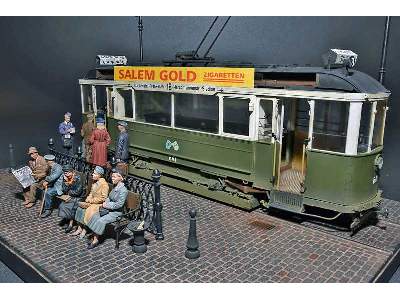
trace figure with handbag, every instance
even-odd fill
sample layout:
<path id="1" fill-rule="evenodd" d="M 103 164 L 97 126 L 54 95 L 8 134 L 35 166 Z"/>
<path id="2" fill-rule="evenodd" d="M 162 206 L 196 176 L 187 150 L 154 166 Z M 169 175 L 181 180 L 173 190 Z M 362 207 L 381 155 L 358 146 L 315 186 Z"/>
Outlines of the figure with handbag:
<path id="1" fill-rule="evenodd" d="M 71 114 L 72 113 L 68 112 L 64 114 L 64 121 L 59 124 L 59 132 L 61 135 L 62 146 L 65 150 L 65 153 L 71 156 L 73 156 L 73 139 L 75 132 L 75 128 L 71 121 Z"/>
<path id="2" fill-rule="evenodd" d="M 91 190 L 84 202 L 79 202 L 78 207 L 75 214 L 75 220 L 79 225 L 76 231 L 71 234 L 74 236 L 80 236 L 80 238 L 84 238 L 87 231 L 86 226 L 93 215 L 99 212 L 99 209 L 107 198 L 109 190 L 109 186 L 105 179 L 103 178 L 104 174 L 104 170 L 101 166 L 96 166 L 92 175 L 93 183 L 91 187 Z"/>
<path id="3" fill-rule="evenodd" d="M 99 245 L 99 239 L 104 233 L 106 225 L 110 223 L 115 222 L 120 215 L 122 215 L 126 199 L 127 199 L 128 191 L 124 184 L 124 175 L 123 171 L 116 169 L 112 170 L 112 178 L 113 188 L 108 196 L 102 205 L 99 209 L 99 212 L 97 212 L 92 216 L 87 225 L 87 226 L 94 234 L 92 239 L 89 245 L 88 244 L 88 249 L 92 249 Z"/>

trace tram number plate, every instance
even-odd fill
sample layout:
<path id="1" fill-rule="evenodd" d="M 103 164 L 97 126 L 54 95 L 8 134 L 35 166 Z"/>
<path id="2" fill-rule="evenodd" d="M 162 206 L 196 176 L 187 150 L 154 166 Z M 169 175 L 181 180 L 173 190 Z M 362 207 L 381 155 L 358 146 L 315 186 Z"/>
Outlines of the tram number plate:
<path id="1" fill-rule="evenodd" d="M 168 157 L 169 161 L 176 163 L 177 160 L 176 157 L 170 156 Z"/>

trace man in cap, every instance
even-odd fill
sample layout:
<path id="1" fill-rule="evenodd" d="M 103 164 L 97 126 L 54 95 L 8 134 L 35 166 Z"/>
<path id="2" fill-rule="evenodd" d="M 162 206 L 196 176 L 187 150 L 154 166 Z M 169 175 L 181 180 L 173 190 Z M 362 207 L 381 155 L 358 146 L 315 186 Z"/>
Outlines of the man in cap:
<path id="1" fill-rule="evenodd" d="M 32 171 L 32 175 L 36 182 L 31 185 L 31 186 L 24 189 L 24 200 L 25 198 L 24 204 L 26 208 L 30 208 L 35 205 L 36 199 L 36 194 L 37 188 L 42 188 L 44 180 L 47 174 L 48 166 L 45 159 L 41 156 L 39 154 L 36 147 L 31 146 L 28 150 L 28 155 L 31 157 L 28 163 L 30 168 Z"/>
<path id="2" fill-rule="evenodd" d="M 59 216 L 65 221 L 69 222 L 69 224 L 65 230 L 66 234 L 72 231 L 74 218 L 78 204 L 83 196 L 83 183 L 80 176 L 76 173 L 72 166 L 67 164 L 62 167 L 63 173 L 64 173 L 62 187 L 62 191 L 63 195 L 60 197 L 63 201 L 59 207 Z"/>
<path id="3" fill-rule="evenodd" d="M 81 129 L 82 143 L 82 148 L 84 155 L 85 158 L 87 162 L 90 162 L 91 158 L 92 148 L 90 142 L 90 138 L 92 133 L 95 128 L 94 119 L 94 115 L 93 113 L 89 113 L 88 115 L 87 113 L 87 121 L 83 124 Z"/>
<path id="4" fill-rule="evenodd" d="M 48 189 L 45 194 L 44 201 L 44 210 L 40 218 L 45 218 L 51 215 L 52 211 L 53 197 L 57 195 L 61 196 L 63 194 L 62 190 L 63 174 L 62 167 L 54 161 L 56 156 L 49 154 L 44 156 L 44 158 L 47 162 L 50 168 L 50 174 L 45 179 L 43 186 Z"/>
<path id="5" fill-rule="evenodd" d="M 61 135 L 61 139 L 63 148 L 65 149 L 65 153 L 69 155 L 73 155 L 73 137 L 75 133 L 75 128 L 71 121 L 70 122 L 71 116 L 71 114 L 72 113 L 68 112 L 64 114 L 64 121 L 59 124 L 59 132 Z"/>
<path id="6" fill-rule="evenodd" d="M 128 123 L 127 125 L 127 123 L 123 121 L 119 121 L 117 124 L 118 129 L 120 133 L 119 134 L 118 139 L 116 144 L 115 155 L 117 162 L 128 162 L 129 156 L 129 136 L 127 132 Z"/>
<path id="7" fill-rule="evenodd" d="M 105 179 L 103 178 L 104 174 L 104 170 L 101 166 L 96 166 L 92 175 L 92 179 L 94 183 L 92 184 L 90 193 L 87 197 L 84 202 L 80 202 L 75 215 L 75 220 L 80 224 L 78 228 L 72 235 L 80 235 L 80 238 L 83 238 L 86 234 L 85 224 L 86 226 L 93 215 L 99 212 L 99 209 L 107 198 L 109 190 L 109 186 Z"/>
<path id="8" fill-rule="evenodd" d="M 88 245 L 88 249 L 95 248 L 99 243 L 99 237 L 104 233 L 106 225 L 110 223 L 115 222 L 120 215 L 122 215 L 124 205 L 128 195 L 128 191 L 124 184 L 124 175 L 123 171 L 114 168 L 112 175 L 112 182 L 114 186 L 109 195 L 104 202 L 100 208 L 99 211 L 94 214 L 89 221 L 87 225 L 89 229 L 93 231 L 94 234 L 90 244 Z"/>

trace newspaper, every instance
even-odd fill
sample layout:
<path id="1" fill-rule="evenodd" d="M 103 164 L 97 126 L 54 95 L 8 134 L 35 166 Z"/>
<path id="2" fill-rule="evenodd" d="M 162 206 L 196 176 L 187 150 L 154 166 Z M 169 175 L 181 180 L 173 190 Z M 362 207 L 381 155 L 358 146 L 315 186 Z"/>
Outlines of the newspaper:
<path id="1" fill-rule="evenodd" d="M 32 175 L 32 170 L 27 166 L 25 166 L 21 168 L 16 170 L 12 169 L 12 172 L 14 176 L 15 176 L 22 186 L 24 188 L 31 186 L 32 184 L 36 182 Z"/>

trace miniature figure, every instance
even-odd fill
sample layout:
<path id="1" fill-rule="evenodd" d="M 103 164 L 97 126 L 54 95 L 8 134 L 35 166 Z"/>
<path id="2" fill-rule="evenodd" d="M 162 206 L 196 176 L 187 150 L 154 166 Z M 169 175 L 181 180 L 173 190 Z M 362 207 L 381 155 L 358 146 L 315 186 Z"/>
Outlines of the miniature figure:
<path id="1" fill-rule="evenodd" d="M 52 211 L 53 197 L 57 195 L 60 196 L 63 194 L 62 189 L 62 185 L 63 179 L 62 175 L 63 173 L 61 165 L 57 164 L 54 160 L 55 160 L 55 156 L 50 154 L 44 156 L 44 158 L 47 162 L 50 168 L 51 168 L 50 173 L 45 179 L 42 185 L 46 188 L 44 199 L 44 210 L 41 215 L 41 218 L 45 218 L 51 215 Z"/>
<path id="2" fill-rule="evenodd" d="M 44 178 L 46 177 L 48 169 L 48 165 L 43 157 L 38 154 L 36 147 L 31 146 L 28 150 L 28 155 L 30 155 L 30 161 L 28 162 L 29 166 L 32 171 L 32 175 L 36 182 L 30 186 L 24 189 L 24 197 L 25 201 L 23 203 L 26 208 L 30 208 L 35 205 L 36 201 L 36 194 L 37 188 L 42 188 L 43 186 Z"/>
<path id="3" fill-rule="evenodd" d="M 99 245 L 99 238 L 104 232 L 106 225 L 110 223 L 115 222 L 120 215 L 122 215 L 123 207 L 125 203 L 128 193 L 128 191 L 124 184 L 123 172 L 117 169 L 114 169 L 112 175 L 112 182 L 114 187 L 111 191 L 108 197 L 99 209 L 99 212 L 97 212 L 92 216 L 87 225 L 89 229 L 93 231 L 94 235 L 93 238 L 88 246 L 88 250 L 94 248 Z"/>
<path id="4" fill-rule="evenodd" d="M 69 155 L 73 155 L 73 137 L 75 133 L 75 128 L 71 121 L 70 122 L 71 117 L 71 113 L 67 112 L 64 116 L 64 120 L 63 122 L 59 124 L 59 132 L 61 135 L 62 146 L 65 150 L 65 153 Z"/>
<path id="5" fill-rule="evenodd" d="M 79 202 L 79 206 L 76 211 L 75 218 L 79 225 L 76 231 L 71 234 L 75 236 L 80 235 L 80 238 L 83 238 L 86 234 L 86 228 L 83 226 L 86 226 L 93 215 L 99 212 L 99 208 L 100 208 L 107 197 L 109 190 L 109 186 L 105 179 L 103 178 L 104 174 L 104 168 L 97 166 L 96 167 L 92 175 L 93 183 L 90 193 L 84 202 Z"/>
<path id="6" fill-rule="evenodd" d="M 74 170 L 71 165 L 64 165 L 62 169 L 64 173 L 62 186 L 62 190 L 63 194 L 60 198 L 62 198 L 63 202 L 62 201 L 59 207 L 59 216 L 64 220 L 68 220 L 70 225 L 65 229 L 65 233 L 72 231 L 73 223 L 76 211 L 78 207 L 78 203 L 80 202 L 83 195 L 83 186 L 81 178 Z"/>
<path id="7" fill-rule="evenodd" d="M 118 121 L 117 126 L 119 131 L 120 131 L 116 145 L 115 153 L 115 157 L 118 163 L 119 162 L 128 162 L 129 156 L 129 137 L 127 131 L 128 124 L 126 122 L 122 121 Z"/>
<path id="8" fill-rule="evenodd" d="M 96 119 L 97 124 L 97 128 L 93 130 L 92 134 L 90 138 L 90 143 L 92 146 L 92 152 L 91 163 L 100 166 L 105 167 L 107 160 L 107 148 L 111 141 L 110 135 L 104 125 L 104 119 L 100 118 Z"/>
<path id="9" fill-rule="evenodd" d="M 90 163 L 92 151 L 92 147 L 90 143 L 90 138 L 92 133 L 95 128 L 94 121 L 94 114 L 90 113 L 87 116 L 87 121 L 82 125 L 81 134 L 82 138 L 82 143 L 83 157 L 84 155 L 86 161 Z"/>

